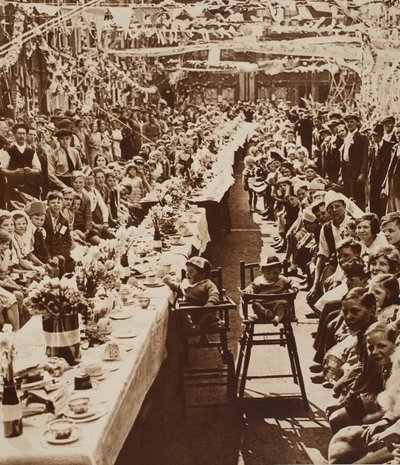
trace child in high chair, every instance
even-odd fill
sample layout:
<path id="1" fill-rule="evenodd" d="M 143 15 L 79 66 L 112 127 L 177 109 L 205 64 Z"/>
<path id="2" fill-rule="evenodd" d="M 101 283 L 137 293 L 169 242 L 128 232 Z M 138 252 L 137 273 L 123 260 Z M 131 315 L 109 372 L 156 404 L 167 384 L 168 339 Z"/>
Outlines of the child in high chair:
<path id="1" fill-rule="evenodd" d="M 278 257 L 274 256 L 270 256 L 261 261 L 260 265 L 261 273 L 251 284 L 244 289 L 243 293 L 258 294 L 279 294 L 297 290 L 293 284 L 289 279 L 282 275 L 282 265 Z M 279 300 L 266 302 L 254 300 L 252 304 L 253 309 L 258 318 L 272 323 L 276 326 L 283 320 L 286 314 L 288 303 L 284 300 Z"/>
<path id="2" fill-rule="evenodd" d="M 220 295 L 217 287 L 210 278 L 211 269 L 211 265 L 209 261 L 201 257 L 193 257 L 186 262 L 186 278 L 177 284 L 169 274 L 163 278 L 163 282 L 169 286 L 172 290 L 178 294 L 178 297 L 183 297 L 183 302 L 191 305 L 207 307 L 217 305 L 220 301 Z M 215 311 L 210 311 L 204 310 L 204 313 L 196 312 L 188 316 L 189 329 L 194 332 L 203 330 L 219 324 L 219 319 Z"/>

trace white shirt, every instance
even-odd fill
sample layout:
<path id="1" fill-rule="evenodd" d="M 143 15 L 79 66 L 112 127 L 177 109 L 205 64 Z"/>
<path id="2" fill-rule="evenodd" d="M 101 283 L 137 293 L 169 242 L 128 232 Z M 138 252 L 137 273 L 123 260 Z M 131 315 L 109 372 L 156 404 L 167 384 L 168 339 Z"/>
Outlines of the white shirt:
<path id="1" fill-rule="evenodd" d="M 32 159 L 32 167 L 33 169 L 37 169 L 41 171 L 41 164 L 36 152 L 35 152 Z M 9 155 L 8 157 L 8 161 L 5 157 L 2 157 L 1 165 L 2 167 L 7 169 L 9 165 L 10 159 Z M 21 154 L 24 152 L 27 146 L 25 144 L 21 146 L 16 143 L 15 142 L 15 146 Z"/>
<path id="2" fill-rule="evenodd" d="M 395 132 L 394 128 L 392 131 L 393 132 L 387 133 L 385 131 L 383 138 L 383 140 L 390 142 L 391 142 L 391 139 Z"/>
<path id="3" fill-rule="evenodd" d="M 330 221 L 332 228 L 333 236 L 336 248 L 340 242 L 345 239 L 348 232 L 348 225 L 354 221 L 352 217 L 346 213 L 343 222 L 338 226 L 334 225 L 332 221 Z M 324 230 L 324 226 L 322 227 L 319 242 L 318 254 L 326 257 L 327 259 L 330 256 L 328 243 L 325 236 Z"/>
<path id="4" fill-rule="evenodd" d="M 358 128 L 357 128 L 352 132 L 348 132 L 348 133 L 344 139 L 343 145 L 343 149 L 342 153 L 343 161 L 348 162 L 349 162 L 349 149 L 353 142 L 354 135 L 355 135 L 358 130 Z"/>

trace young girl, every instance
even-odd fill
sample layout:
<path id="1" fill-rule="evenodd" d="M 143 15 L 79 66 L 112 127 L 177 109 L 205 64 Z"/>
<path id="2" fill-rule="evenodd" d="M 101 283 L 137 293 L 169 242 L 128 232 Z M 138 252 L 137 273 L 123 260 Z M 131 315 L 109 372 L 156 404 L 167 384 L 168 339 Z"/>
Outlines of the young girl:
<path id="1" fill-rule="evenodd" d="M 14 243 L 20 262 L 24 269 L 29 270 L 36 271 L 40 273 L 45 273 L 44 265 L 33 253 L 33 237 L 34 229 L 27 214 L 21 211 L 16 211 L 13 213 L 14 229 Z"/>
<path id="2" fill-rule="evenodd" d="M 383 247 L 370 257 L 369 263 L 369 267 L 371 275 L 374 276 L 384 273 L 388 274 L 398 274 L 400 267 L 400 254 L 398 250 L 390 246 L 388 247 Z"/>
<path id="3" fill-rule="evenodd" d="M 0 229 L 0 310 L 0 324 L 4 323 L 4 312 L 8 321 L 12 326 L 14 330 L 18 330 L 20 327 L 19 309 L 22 311 L 23 293 L 15 288 L 15 283 L 9 279 L 9 271 L 11 255 L 11 250 L 12 236 L 5 231 Z M 13 289 L 13 293 L 12 293 L 5 289 L 3 286 L 10 288 L 10 284 Z"/>
<path id="4" fill-rule="evenodd" d="M 376 313 L 378 320 L 388 322 L 395 322 L 399 320 L 400 316 L 399 307 L 400 309 L 400 298 L 399 296 L 400 292 L 399 281 L 394 275 L 388 274 L 375 275 L 370 281 L 369 286 L 369 291 L 375 296 L 376 302 Z"/>
<path id="5" fill-rule="evenodd" d="M 244 293 L 257 294 L 278 294 L 288 292 L 295 289 L 291 281 L 287 278 L 281 275 L 282 269 L 282 264 L 276 256 L 270 256 L 260 262 L 261 275 L 256 278 L 251 284 L 244 289 Z M 286 314 L 287 306 L 287 301 L 283 300 L 278 300 L 266 303 L 260 301 L 254 301 L 252 304 L 254 312 L 259 318 L 272 323 L 276 326 L 282 321 Z"/>
<path id="6" fill-rule="evenodd" d="M 169 274 L 163 278 L 163 282 L 169 286 L 174 292 L 183 297 L 183 301 L 188 304 L 207 307 L 217 305 L 220 301 L 220 295 L 217 287 L 210 278 L 211 269 L 211 265 L 209 261 L 201 257 L 196 256 L 188 260 L 186 264 L 186 278 L 179 283 L 174 282 Z M 214 311 L 209 311 L 205 310 L 203 314 L 195 313 L 189 316 L 189 329 L 195 332 L 203 330 L 218 324 L 219 320 Z"/>

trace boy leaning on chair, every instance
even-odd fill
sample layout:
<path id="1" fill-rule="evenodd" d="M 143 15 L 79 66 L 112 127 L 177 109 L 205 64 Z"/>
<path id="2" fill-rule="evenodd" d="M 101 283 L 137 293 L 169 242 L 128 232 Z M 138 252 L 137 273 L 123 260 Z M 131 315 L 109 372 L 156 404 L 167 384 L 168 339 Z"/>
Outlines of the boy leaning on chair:
<path id="1" fill-rule="evenodd" d="M 282 264 L 277 256 L 268 256 L 260 262 L 260 267 L 261 273 L 250 285 L 245 288 L 242 292 L 250 294 L 279 294 L 298 290 L 292 281 L 286 277 L 282 275 Z M 274 301 L 264 302 L 260 300 L 254 300 L 252 304 L 253 309 L 258 318 L 272 323 L 276 326 L 284 319 L 287 309 L 287 301 L 278 299 Z"/>

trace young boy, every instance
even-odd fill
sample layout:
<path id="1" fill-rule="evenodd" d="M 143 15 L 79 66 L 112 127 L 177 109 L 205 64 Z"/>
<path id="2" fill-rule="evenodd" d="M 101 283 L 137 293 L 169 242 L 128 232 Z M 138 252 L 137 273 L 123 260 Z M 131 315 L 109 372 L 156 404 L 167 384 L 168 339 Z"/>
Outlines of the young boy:
<path id="1" fill-rule="evenodd" d="M 282 265 L 277 256 L 270 256 L 261 261 L 260 265 L 261 273 L 251 284 L 244 289 L 244 293 L 257 294 L 278 294 L 296 290 L 291 281 L 286 277 L 281 275 L 282 271 Z M 254 311 L 258 318 L 272 323 L 276 326 L 282 321 L 286 314 L 287 305 L 287 301 L 283 300 L 279 300 L 268 302 L 264 302 L 255 300 L 252 304 Z"/>
<path id="2" fill-rule="evenodd" d="M 33 255 L 45 265 L 50 277 L 57 277 L 59 274 L 59 260 L 57 256 L 51 257 L 46 241 L 46 232 L 43 227 L 46 215 L 46 206 L 44 202 L 38 201 L 33 201 L 25 207 L 25 211 L 29 217 L 34 227 L 33 236 Z"/>

